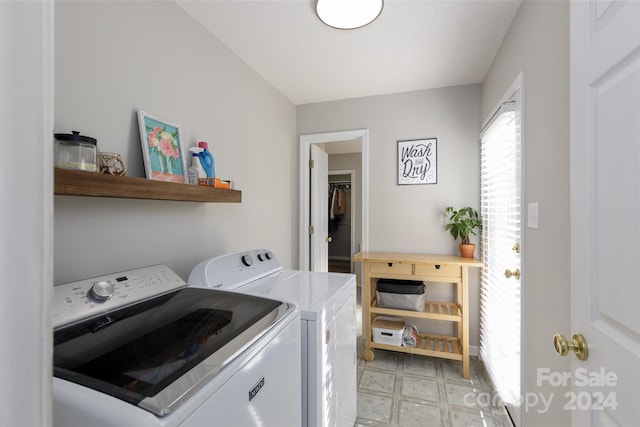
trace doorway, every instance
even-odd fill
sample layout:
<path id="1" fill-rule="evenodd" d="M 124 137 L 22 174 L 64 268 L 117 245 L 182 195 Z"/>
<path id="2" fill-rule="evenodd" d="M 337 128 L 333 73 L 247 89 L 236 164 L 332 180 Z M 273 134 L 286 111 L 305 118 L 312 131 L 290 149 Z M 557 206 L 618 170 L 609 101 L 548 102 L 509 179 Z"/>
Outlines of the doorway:
<path id="1" fill-rule="evenodd" d="M 333 170 L 328 171 L 329 205 L 328 231 L 329 235 L 328 256 L 328 272 L 353 273 L 353 263 L 351 259 L 354 254 L 355 229 L 359 226 L 355 212 L 355 201 L 357 197 L 355 190 L 355 170 Z M 329 168 L 333 162 L 340 160 L 334 156 L 343 156 L 339 154 L 329 156 Z"/>
<path id="2" fill-rule="evenodd" d="M 369 246 L 369 184 L 369 129 L 364 129 L 357 130 L 304 135 L 300 135 L 300 226 L 299 269 L 305 271 L 323 271 L 327 271 L 328 265 L 320 266 L 312 266 L 311 257 L 311 238 L 315 228 L 311 221 L 311 212 L 318 211 L 328 212 L 328 199 L 325 192 L 324 197 L 313 197 L 313 186 L 311 180 L 310 163 L 312 146 L 318 147 L 330 154 L 360 153 L 361 158 L 358 168 L 360 172 L 359 201 L 360 211 L 357 215 L 359 224 L 357 236 L 353 243 L 354 251 L 366 251 Z M 328 234 L 325 238 L 315 236 L 317 241 L 325 241 L 328 246 Z M 328 172 L 324 177 L 324 182 L 328 183 Z M 324 207 L 313 206 L 318 203 L 323 203 Z M 357 271 L 356 276 L 361 277 Z"/>
<path id="3" fill-rule="evenodd" d="M 366 251 L 368 247 L 368 150 L 369 142 L 367 129 L 304 135 L 300 135 L 300 188 L 299 269 L 305 271 L 322 271 L 323 266 L 312 266 L 310 247 L 314 230 L 324 227 L 314 227 L 311 220 L 311 212 L 321 210 L 328 211 L 328 197 L 313 199 L 311 190 L 313 185 L 311 175 L 310 163 L 312 146 L 318 147 L 329 154 L 335 154 L 360 153 L 361 159 L 357 166 L 354 180 L 360 184 L 357 198 L 360 208 L 356 214 L 358 226 L 356 232 L 356 238 L 352 240 L 352 250 L 351 255 L 358 251 Z M 325 241 L 328 246 L 328 234 L 325 238 L 316 236 L 315 241 Z M 324 177 L 324 182 L 328 184 L 328 172 Z M 324 203 L 322 209 L 318 209 L 317 203 Z M 324 265 L 324 271 L 327 271 L 328 265 Z M 354 272 L 358 275 L 358 271 Z"/>

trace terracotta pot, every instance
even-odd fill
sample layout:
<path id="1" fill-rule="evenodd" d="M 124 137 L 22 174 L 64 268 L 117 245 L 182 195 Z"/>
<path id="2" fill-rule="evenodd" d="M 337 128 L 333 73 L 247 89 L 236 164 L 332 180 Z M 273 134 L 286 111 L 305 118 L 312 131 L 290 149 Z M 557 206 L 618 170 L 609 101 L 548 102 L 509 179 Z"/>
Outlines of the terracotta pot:
<path id="1" fill-rule="evenodd" d="M 460 249 L 460 253 L 462 257 L 471 258 L 475 257 L 474 256 L 475 246 L 477 245 L 473 244 L 461 244 L 459 245 Z"/>

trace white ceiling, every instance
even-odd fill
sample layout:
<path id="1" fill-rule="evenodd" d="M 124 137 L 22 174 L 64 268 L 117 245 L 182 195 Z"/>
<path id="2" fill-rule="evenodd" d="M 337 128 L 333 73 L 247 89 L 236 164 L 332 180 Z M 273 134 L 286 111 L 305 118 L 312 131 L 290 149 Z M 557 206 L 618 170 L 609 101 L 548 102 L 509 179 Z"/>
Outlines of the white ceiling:
<path id="1" fill-rule="evenodd" d="M 324 25 L 316 18 L 314 0 L 177 0 L 177 3 L 296 105 L 333 100 L 477 83 L 482 81 L 520 4 L 520 0 L 386 0 L 380 17 L 370 25 L 356 30 L 337 30 Z"/>

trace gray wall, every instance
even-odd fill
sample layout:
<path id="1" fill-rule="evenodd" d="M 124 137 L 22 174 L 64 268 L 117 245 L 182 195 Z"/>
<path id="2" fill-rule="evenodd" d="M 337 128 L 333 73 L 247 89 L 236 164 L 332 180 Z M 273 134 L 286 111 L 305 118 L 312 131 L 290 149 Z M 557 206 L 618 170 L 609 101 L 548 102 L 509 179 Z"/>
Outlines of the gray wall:
<path id="1" fill-rule="evenodd" d="M 297 106 L 297 134 L 309 134 L 367 128 L 370 132 L 369 153 L 369 230 L 369 251 L 383 251 L 458 254 L 457 244 L 443 228 L 442 210 L 446 205 L 479 207 L 479 147 L 478 138 L 481 120 L 480 113 L 481 85 L 462 86 L 303 105 Z M 397 140 L 438 137 L 438 183 L 434 185 L 397 185 Z M 478 299 L 478 270 L 470 271 L 470 345 L 478 345 L 479 304 Z M 435 299 L 448 299 L 453 297 L 451 284 L 436 284 L 428 287 Z M 435 326 L 434 332 L 452 333 L 448 321 Z"/>
<path id="2" fill-rule="evenodd" d="M 561 398 L 565 390 L 558 387 L 546 390 L 536 386 L 537 368 L 547 368 L 554 372 L 570 372 L 569 358 L 559 358 L 553 350 L 552 338 L 555 333 L 571 334 L 570 325 L 569 227 L 569 2 L 523 1 L 521 6 L 485 79 L 482 95 L 482 115 L 486 118 L 521 70 L 525 72 L 524 172 L 525 176 L 524 201 L 540 203 L 540 229 L 524 229 L 522 298 L 523 302 L 524 323 L 522 332 L 523 350 L 523 393 L 544 393 L 546 399 L 553 392 L 556 396 L 549 412 L 539 413 L 540 407 L 533 408 L 525 413 L 523 426 L 570 426 L 570 412 L 562 410 L 565 400 Z"/>
<path id="3" fill-rule="evenodd" d="M 186 150 L 201 140 L 208 141 L 216 160 L 217 176 L 235 181 L 236 188 L 242 191 L 242 204 L 226 204 L 90 198 L 55 196 L 54 263 L 56 284 L 156 263 L 165 263 L 186 279 L 191 268 L 200 260 L 218 254 L 255 247 L 268 247 L 276 253 L 287 269 L 297 265 L 297 182 L 298 160 L 294 105 L 237 57 L 173 2 L 101 2 L 57 1 L 55 5 L 55 132 L 67 133 L 74 129 L 98 139 L 99 150 L 121 153 L 128 167 L 128 175 L 142 177 L 144 173 L 136 113 L 140 109 L 181 125 Z"/>

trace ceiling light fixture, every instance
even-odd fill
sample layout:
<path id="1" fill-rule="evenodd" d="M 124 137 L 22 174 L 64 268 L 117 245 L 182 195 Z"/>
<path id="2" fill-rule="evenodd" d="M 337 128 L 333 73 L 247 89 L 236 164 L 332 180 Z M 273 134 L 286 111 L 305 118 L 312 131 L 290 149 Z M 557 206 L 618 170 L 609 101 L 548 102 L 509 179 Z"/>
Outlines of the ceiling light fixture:
<path id="1" fill-rule="evenodd" d="M 362 27 L 372 22 L 381 14 L 385 0 L 317 0 L 316 7 L 316 12 L 320 20 L 327 25 L 334 28 L 348 30 Z"/>

